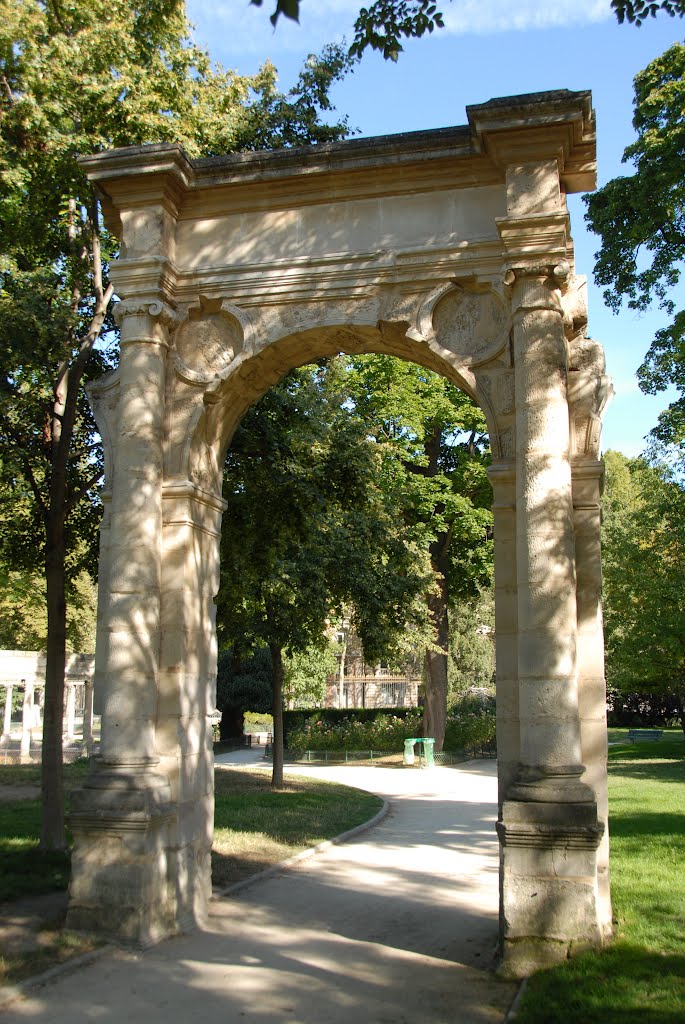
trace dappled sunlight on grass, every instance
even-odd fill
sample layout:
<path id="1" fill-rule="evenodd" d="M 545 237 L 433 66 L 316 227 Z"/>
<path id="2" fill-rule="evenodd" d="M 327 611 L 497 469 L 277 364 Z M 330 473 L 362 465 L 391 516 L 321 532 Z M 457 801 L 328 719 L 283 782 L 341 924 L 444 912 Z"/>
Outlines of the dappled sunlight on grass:
<path id="1" fill-rule="evenodd" d="M 582 955 L 530 979 L 517 1019 L 520 1024 L 645 1024 L 681 1024 L 685 1018 L 685 890 L 682 873 L 685 860 L 685 747 L 680 738 L 669 736 L 659 743 L 623 744 L 610 748 L 610 814 L 612 893 L 617 938 L 610 947 Z"/>

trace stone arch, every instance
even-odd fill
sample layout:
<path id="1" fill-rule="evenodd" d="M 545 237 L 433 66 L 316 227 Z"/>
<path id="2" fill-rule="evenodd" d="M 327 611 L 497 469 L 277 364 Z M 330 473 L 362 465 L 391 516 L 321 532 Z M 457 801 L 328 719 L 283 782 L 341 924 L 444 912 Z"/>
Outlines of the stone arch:
<path id="1" fill-rule="evenodd" d="M 494 458 L 490 473 L 494 494 L 501 876 L 501 939 L 506 970 L 521 974 L 578 943 L 601 942 L 610 930 L 606 818 L 606 747 L 599 562 L 599 421 L 610 390 L 600 346 L 588 339 L 583 279 L 575 275 L 565 193 L 594 187 L 594 121 L 588 93 L 559 92 L 497 100 L 468 109 L 469 126 L 287 151 L 190 162 L 178 147 L 165 144 L 99 154 L 81 162 L 103 195 L 106 214 L 122 241 L 122 257 L 111 269 L 120 302 L 121 352 L 119 369 L 92 387 L 91 396 L 107 451 L 95 682 L 103 723 L 101 764 L 72 804 L 74 847 L 69 923 L 145 944 L 202 921 L 209 897 L 213 774 L 208 716 L 214 707 L 216 668 L 214 597 L 218 588 L 222 464 L 233 430 L 248 407 L 289 369 L 314 358 L 342 352 L 383 352 L 416 362 L 455 381 L 485 411 Z"/>

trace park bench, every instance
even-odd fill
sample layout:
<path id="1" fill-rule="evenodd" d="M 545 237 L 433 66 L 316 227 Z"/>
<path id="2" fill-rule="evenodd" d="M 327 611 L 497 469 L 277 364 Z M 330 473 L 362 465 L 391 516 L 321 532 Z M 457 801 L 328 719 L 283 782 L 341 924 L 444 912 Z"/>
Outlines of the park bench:
<path id="1" fill-rule="evenodd" d="M 662 730 L 658 729 L 629 729 L 628 736 L 629 742 L 653 741 L 657 741 L 661 739 L 662 735 Z"/>

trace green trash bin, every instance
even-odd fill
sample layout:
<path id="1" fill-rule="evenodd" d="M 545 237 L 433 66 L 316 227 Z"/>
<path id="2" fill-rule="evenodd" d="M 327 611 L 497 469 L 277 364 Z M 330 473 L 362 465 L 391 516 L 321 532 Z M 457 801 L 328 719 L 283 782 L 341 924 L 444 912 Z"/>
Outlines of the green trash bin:
<path id="1" fill-rule="evenodd" d="M 434 755 L 434 748 L 435 738 L 423 738 L 424 761 L 426 768 L 431 768 L 435 766 Z"/>
<path id="2" fill-rule="evenodd" d="M 415 738 L 407 738 L 404 742 L 403 764 L 406 766 L 413 766 L 415 762 L 414 744 L 417 742 Z"/>

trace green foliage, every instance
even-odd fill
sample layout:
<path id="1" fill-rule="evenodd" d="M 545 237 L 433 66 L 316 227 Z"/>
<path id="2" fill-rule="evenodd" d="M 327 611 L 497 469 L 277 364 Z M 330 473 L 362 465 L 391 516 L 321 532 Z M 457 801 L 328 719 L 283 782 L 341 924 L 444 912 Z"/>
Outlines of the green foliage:
<path id="1" fill-rule="evenodd" d="M 325 727 L 335 727 L 346 721 L 351 717 L 360 722 L 367 723 L 373 722 L 382 716 L 387 715 L 401 719 L 410 718 L 415 714 L 416 708 L 339 708 L 328 707 L 324 708 L 293 710 L 284 711 L 284 729 L 287 737 L 291 731 L 304 728 L 310 720 L 321 721 Z"/>
<path id="2" fill-rule="evenodd" d="M 685 571 L 685 489 L 664 465 L 649 465 L 644 459 L 629 460 L 616 451 L 605 454 L 606 482 L 603 506 L 604 594 L 607 680 L 610 686 L 622 691 L 650 690 L 673 694 L 685 709 L 685 613 L 682 600 L 682 582 Z"/>
<path id="3" fill-rule="evenodd" d="M 355 36 L 349 54 L 360 58 L 367 48 L 381 52 L 384 58 L 396 61 L 403 48 L 400 40 L 420 37 L 444 26 L 443 15 L 433 0 L 376 0 L 369 8 L 361 7 L 354 26 Z M 649 17 L 655 17 L 660 10 L 672 16 L 683 16 L 685 12 L 685 0 L 611 0 L 611 5 L 619 23 L 630 22 L 639 26 Z M 275 27 L 280 16 L 299 22 L 300 12 L 300 0 L 276 0 L 276 5 L 270 17 L 271 24 Z M 254 6 L 262 6 L 263 0 L 249 0 Z"/>
<path id="4" fill-rule="evenodd" d="M 446 724 L 444 750 L 451 752 L 467 752 L 494 751 L 496 740 L 496 717 L 494 692 L 493 694 L 466 695 L 451 703 Z"/>
<path id="5" fill-rule="evenodd" d="M 361 8 L 355 24 L 355 35 L 350 54 L 360 57 L 367 48 L 381 52 L 384 58 L 397 61 L 399 54 L 403 49 L 400 39 L 419 38 L 426 33 L 432 33 L 434 29 L 444 27 L 443 17 L 433 0 L 377 0 L 368 8 Z"/>
<path id="6" fill-rule="evenodd" d="M 495 667 L 494 602 L 492 591 L 481 592 L 476 598 L 457 600 L 450 609 L 450 639 L 448 669 L 449 689 L 448 704 L 473 687 L 486 688 L 493 686 Z"/>
<path id="7" fill-rule="evenodd" d="M 271 732 L 273 729 L 273 716 L 266 713 L 262 713 L 246 711 L 243 716 L 244 727 L 242 731 L 246 734 L 262 732 Z"/>
<path id="8" fill-rule="evenodd" d="M 335 750 L 374 750 L 387 752 L 402 751 L 406 737 L 422 735 L 422 708 L 382 710 L 366 709 L 320 709 L 308 717 L 291 715 L 286 720 L 286 746 L 295 752 Z M 445 731 L 445 751 L 461 753 L 495 749 L 495 717 L 494 694 L 490 697 L 465 697 L 451 708 Z"/>
<path id="9" fill-rule="evenodd" d="M 634 165 L 632 176 L 615 178 L 586 199 L 588 225 L 600 235 L 602 246 L 597 255 L 595 274 L 598 283 L 607 286 L 604 299 L 617 312 L 624 300 L 630 309 L 643 311 L 655 300 L 672 318 L 670 324 L 657 332 L 638 374 L 642 391 L 654 394 L 674 384 L 681 396 L 663 412 L 654 434 L 660 440 L 681 446 L 685 438 L 685 311 L 675 305 L 685 251 L 685 44 L 675 44 L 635 77 L 634 124 L 638 139 L 625 149 L 623 160 Z"/>
<path id="10" fill-rule="evenodd" d="M 422 713 L 420 709 L 412 709 L 411 713 L 401 716 L 385 713 L 375 714 L 373 718 L 362 720 L 351 711 L 334 725 L 327 724 L 315 713 L 299 728 L 289 730 L 287 736 L 288 749 L 298 752 L 309 750 L 374 750 L 390 752 L 402 749 L 405 737 L 420 735 Z"/>
<path id="11" fill-rule="evenodd" d="M 0 439 L 2 458 L 0 485 L 28 493 L 33 500 L 19 529 L 5 530 L 5 557 L 12 569 L 44 567 L 46 578 L 47 654 L 43 748 L 45 810 L 43 844 L 58 847 L 64 844 L 60 783 L 64 660 L 66 642 L 65 587 L 85 569 L 95 574 L 99 501 L 95 488 L 102 474 L 101 450 L 82 385 L 109 365 L 117 331 L 111 308 L 113 289 L 107 270 L 118 246 L 103 228 L 99 200 L 77 163 L 78 156 L 113 147 L 168 141 L 182 144 L 190 157 L 340 139 L 348 133 L 347 123 L 322 124 L 320 114 L 331 109 L 327 89 L 351 67 L 351 59 L 338 47 L 329 47 L 320 58 L 310 56 L 294 89 L 284 96 L 276 88 L 276 70 L 268 63 L 255 76 L 240 76 L 211 65 L 209 57 L 189 40 L 184 0 L 70 0 L 0 0 Z"/>
<path id="12" fill-rule="evenodd" d="M 329 375 L 329 364 L 293 370 L 248 412 L 235 434 L 226 462 L 223 491 L 228 504 L 222 536 L 222 576 L 218 599 L 217 628 L 222 645 L 235 641 L 248 648 L 257 642 L 276 643 L 291 657 L 310 648 L 326 649 L 326 625 L 347 602 L 355 608 L 355 625 L 371 662 L 404 645 L 408 621 L 422 622 L 422 598 L 430 573 L 418 546 L 397 530 L 396 510 L 390 496 L 378 483 L 381 472 L 378 448 L 366 435 L 363 423 L 350 415 Z"/>
<path id="13" fill-rule="evenodd" d="M 290 706 L 307 708 L 322 704 L 325 698 L 327 677 L 335 672 L 337 665 L 336 652 L 332 643 L 326 643 L 322 646 L 311 646 L 302 651 L 287 654 L 284 659 L 284 702 Z"/>
<path id="14" fill-rule="evenodd" d="M 217 707 L 225 714 L 232 711 L 239 712 L 240 716 L 248 709 L 255 712 L 264 713 L 269 711 L 271 706 L 271 657 L 268 649 L 262 646 L 255 649 L 253 653 L 238 661 L 232 651 L 223 651 L 218 658 L 217 685 Z"/>
<path id="15" fill-rule="evenodd" d="M 620 24 L 626 21 L 633 23 L 639 27 L 648 17 L 655 17 L 659 11 L 663 11 L 672 17 L 685 15 L 685 0 L 612 0 L 611 5 Z"/>

